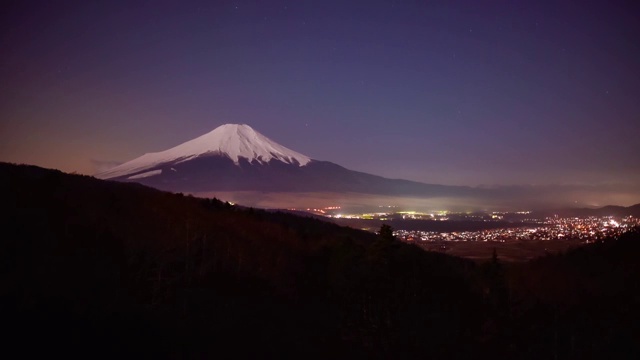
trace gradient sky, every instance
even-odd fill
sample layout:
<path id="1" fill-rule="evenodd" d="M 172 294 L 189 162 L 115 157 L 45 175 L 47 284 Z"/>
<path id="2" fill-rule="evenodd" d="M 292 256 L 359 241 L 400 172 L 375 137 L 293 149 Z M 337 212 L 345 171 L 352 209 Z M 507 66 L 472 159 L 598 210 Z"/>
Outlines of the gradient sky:
<path id="1" fill-rule="evenodd" d="M 640 182 L 640 12 L 636 2 L 500 1 L 95 1 L 16 1 L 4 6 L 0 20 L 0 159 L 92 174 L 103 162 L 124 162 L 147 152 L 163 150 L 203 134 L 224 123 L 246 123 L 277 142 L 313 158 L 335 162 L 349 168 L 390 177 L 445 184 L 631 184 Z"/>

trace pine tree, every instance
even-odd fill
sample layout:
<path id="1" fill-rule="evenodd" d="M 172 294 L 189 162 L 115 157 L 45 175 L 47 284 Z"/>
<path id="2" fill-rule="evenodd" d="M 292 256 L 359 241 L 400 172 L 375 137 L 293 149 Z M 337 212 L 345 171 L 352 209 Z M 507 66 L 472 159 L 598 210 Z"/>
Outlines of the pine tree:
<path id="1" fill-rule="evenodd" d="M 391 241 L 396 240 L 395 236 L 393 234 L 393 228 L 387 224 L 383 224 L 380 229 L 379 234 L 382 239 Z"/>

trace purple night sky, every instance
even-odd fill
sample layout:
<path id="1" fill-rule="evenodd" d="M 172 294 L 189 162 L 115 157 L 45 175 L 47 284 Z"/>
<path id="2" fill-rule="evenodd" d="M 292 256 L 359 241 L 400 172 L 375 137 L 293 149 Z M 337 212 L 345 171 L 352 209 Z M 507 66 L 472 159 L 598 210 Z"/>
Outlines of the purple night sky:
<path id="1" fill-rule="evenodd" d="M 245 123 L 283 145 L 316 159 L 331 161 L 352 169 L 389 177 L 454 185 L 573 184 L 631 186 L 640 182 L 640 10 L 633 2 L 501 1 L 82 1 L 9 1 L 2 9 L 0 48 L 0 161 L 19 162 L 91 174 L 104 162 L 124 162 L 147 152 L 164 150 L 205 133 L 224 123 Z"/>

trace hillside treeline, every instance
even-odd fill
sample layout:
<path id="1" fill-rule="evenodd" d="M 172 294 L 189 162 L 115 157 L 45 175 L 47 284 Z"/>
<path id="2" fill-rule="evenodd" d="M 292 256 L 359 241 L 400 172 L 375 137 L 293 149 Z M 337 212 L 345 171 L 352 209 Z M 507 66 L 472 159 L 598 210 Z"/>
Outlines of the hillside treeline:
<path id="1" fill-rule="evenodd" d="M 614 354 L 630 358 L 638 354 L 637 333 L 632 332 L 638 317 L 639 294 L 637 256 L 640 242 L 638 232 L 563 254 L 516 265 L 500 263 L 499 256 L 484 264 L 422 250 L 394 239 L 291 214 L 243 208 L 214 199 L 202 199 L 159 191 L 139 185 L 116 183 L 29 166 L 0 164 L 0 187 L 3 210 L 0 249 L 0 306 L 7 350 L 27 355 L 42 352 L 78 357 L 151 356 L 163 358 L 198 358 L 220 356 L 273 356 L 399 358 L 476 358 L 487 355 L 514 358 L 583 358 Z"/>

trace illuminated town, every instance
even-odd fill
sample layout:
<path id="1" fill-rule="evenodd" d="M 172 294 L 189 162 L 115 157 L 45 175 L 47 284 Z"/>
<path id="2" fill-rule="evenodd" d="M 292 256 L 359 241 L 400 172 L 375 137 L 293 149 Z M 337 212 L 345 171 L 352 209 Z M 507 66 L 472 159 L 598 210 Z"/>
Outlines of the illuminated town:
<path id="1" fill-rule="evenodd" d="M 578 240 L 584 243 L 589 243 L 609 237 L 618 236 L 634 227 L 640 225 L 640 219 L 630 216 L 617 220 L 612 217 L 569 218 L 549 217 L 536 227 L 522 227 L 504 228 L 476 231 L 450 232 L 416 231 L 397 230 L 393 233 L 399 239 L 406 241 L 478 241 L 485 242 L 489 241 L 500 242 L 511 240 Z"/>
<path id="2" fill-rule="evenodd" d="M 557 215 L 541 217 L 535 215 L 530 211 L 504 212 L 481 212 L 459 213 L 442 210 L 433 212 L 399 211 L 393 206 L 379 206 L 387 211 L 360 213 L 343 213 L 339 205 L 317 209 L 309 208 L 304 210 L 311 213 L 339 220 L 372 220 L 387 221 L 395 228 L 394 234 L 399 240 L 411 242 L 501 242 L 523 240 L 547 241 L 554 240 L 571 240 L 583 243 L 589 243 L 609 237 L 615 237 L 635 227 L 640 225 L 640 218 L 631 216 L 621 217 L 608 216 L 562 217 Z M 499 228 L 486 229 L 475 231 L 444 231 L 410 230 L 395 226 L 399 220 L 424 220 L 426 224 L 436 222 L 444 222 L 453 223 L 458 222 L 496 224 Z M 362 229 L 377 231 L 376 226 Z"/>

